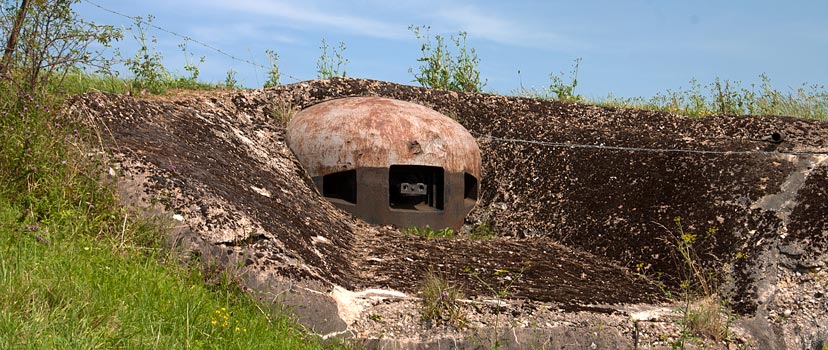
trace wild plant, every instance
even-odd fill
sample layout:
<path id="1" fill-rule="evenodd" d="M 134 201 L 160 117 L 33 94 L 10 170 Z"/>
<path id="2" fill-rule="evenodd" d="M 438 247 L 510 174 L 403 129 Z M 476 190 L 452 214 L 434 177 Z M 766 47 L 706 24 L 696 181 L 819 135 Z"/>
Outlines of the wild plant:
<path id="1" fill-rule="evenodd" d="M 237 89 L 238 87 L 237 72 L 232 68 L 228 70 L 226 74 L 224 83 L 224 87 L 228 89 Z"/>
<path id="2" fill-rule="evenodd" d="M 152 24 L 154 16 L 148 14 L 146 22 L 140 17 L 135 17 L 134 26 L 130 28 L 133 38 L 139 43 L 140 47 L 133 58 L 127 59 L 125 63 L 128 69 L 133 75 L 133 88 L 137 90 L 146 90 L 152 93 L 162 93 L 166 88 L 166 83 L 170 75 L 163 65 L 161 54 L 156 50 L 157 40 L 155 36 L 148 36 L 148 29 L 145 27 Z"/>
<path id="3" fill-rule="evenodd" d="M 681 324 L 682 328 L 680 337 L 673 344 L 674 348 L 684 349 L 686 341 L 696 336 L 706 337 L 717 342 L 728 339 L 730 317 L 725 310 L 724 300 L 719 295 L 716 289 L 715 274 L 709 271 L 701 264 L 694 245 L 699 241 L 699 235 L 685 230 L 680 217 L 675 217 L 674 221 L 676 238 L 670 243 L 674 248 L 682 265 L 682 279 L 680 285 L 683 304 L 681 308 L 682 318 Z M 702 238 L 710 238 L 719 230 L 715 227 L 710 227 Z"/>
<path id="4" fill-rule="evenodd" d="M 268 78 L 265 82 L 263 86 L 265 88 L 281 85 L 280 78 L 281 80 L 281 74 L 279 68 L 279 57 L 277 53 L 273 50 L 269 49 L 265 51 L 267 57 L 269 61 L 270 69 L 268 72 Z"/>
<path id="5" fill-rule="evenodd" d="M 563 71 L 557 74 L 551 73 L 549 75 L 551 81 L 549 86 L 538 89 L 534 87 L 525 87 L 521 81 L 518 88 L 512 92 L 515 94 L 524 97 L 544 99 L 553 99 L 569 101 L 583 101 L 584 97 L 574 92 L 578 84 L 578 75 L 581 58 L 576 58 L 567 78 Z M 517 72 L 520 76 L 520 71 Z"/>
<path id="6" fill-rule="evenodd" d="M 704 117 L 717 114 L 736 115 L 748 114 L 753 115 L 780 115 L 823 120 L 828 119 L 828 93 L 823 85 L 804 83 L 797 87 L 790 87 L 788 92 L 774 88 L 767 74 L 759 74 L 760 83 L 743 86 L 742 82 L 716 78 L 711 83 L 703 84 L 691 78 L 689 88 L 668 89 L 649 98 L 640 97 L 626 98 L 619 98 L 611 95 L 598 103 L 602 105 L 632 107 L 662 111 L 694 117 Z"/>
<path id="7" fill-rule="evenodd" d="M 205 56 L 201 56 L 197 61 L 193 61 L 194 56 L 192 53 L 188 53 L 187 48 L 187 40 L 184 41 L 177 46 L 181 49 L 185 59 L 184 69 L 189 75 L 184 77 L 179 78 L 179 81 L 185 83 L 193 85 L 197 83 L 200 72 L 199 68 L 201 64 L 205 63 Z"/>
<path id="8" fill-rule="evenodd" d="M 496 236 L 496 232 L 494 228 L 491 224 L 485 223 L 480 223 L 472 226 L 471 230 L 469 232 L 469 238 L 473 240 L 481 240 L 488 239 L 492 238 Z"/>
<path id="9" fill-rule="evenodd" d="M 454 229 L 448 227 L 441 229 L 436 230 L 432 229 L 429 225 L 425 225 L 427 226 L 421 228 L 416 226 L 407 228 L 404 232 L 417 235 L 422 237 L 429 238 L 452 238 L 456 237 L 457 233 Z"/>
<path id="10" fill-rule="evenodd" d="M 549 86 L 549 91 L 555 94 L 555 98 L 560 100 L 577 101 L 583 100 L 583 96 L 576 94 L 575 89 L 578 85 L 578 78 L 579 66 L 582 59 L 580 58 L 576 58 L 570 71 L 568 79 L 565 79 L 563 71 L 556 75 L 550 73 L 551 82 Z"/>
<path id="11" fill-rule="evenodd" d="M 320 48 L 322 52 L 317 62 L 317 77 L 320 79 L 327 79 L 335 77 L 346 77 L 347 73 L 346 68 L 349 61 L 344 55 L 346 48 L 345 43 L 340 41 L 338 49 L 333 47 L 331 50 L 331 54 L 328 53 L 329 46 L 323 37 Z"/>
<path id="12" fill-rule="evenodd" d="M 438 89 L 468 92 L 481 92 L 486 83 L 480 79 L 479 65 L 480 61 L 475 49 L 467 46 L 467 33 L 462 31 L 450 37 L 455 47 L 454 57 L 447 45 L 444 36 L 436 35 L 433 43 L 429 32 L 430 26 L 412 26 L 408 29 L 413 32 L 419 43 L 422 55 L 417 61 L 421 63 L 416 73 L 413 68 L 409 68 L 409 73 L 414 75 L 415 81 L 426 87 Z"/>
<path id="13" fill-rule="evenodd" d="M 532 265 L 530 261 L 525 261 L 519 270 L 515 272 L 504 269 L 497 269 L 492 272 L 491 276 L 484 277 L 479 271 L 475 270 L 468 266 L 464 268 L 464 272 L 470 276 L 485 288 L 492 296 L 495 302 L 496 314 L 494 326 L 494 339 L 492 342 L 492 348 L 497 349 L 505 346 L 499 332 L 502 311 L 505 304 L 504 300 L 508 298 L 514 285 L 520 281 L 526 272 Z M 497 282 L 490 282 L 488 278 L 492 278 Z"/>
<path id="14" fill-rule="evenodd" d="M 298 109 L 289 99 L 276 99 L 270 103 L 269 108 L 266 110 L 269 116 L 274 119 L 283 123 L 287 123 L 294 116 Z"/>
<path id="15" fill-rule="evenodd" d="M 448 281 L 446 277 L 432 271 L 428 271 L 425 275 L 419 287 L 419 291 L 421 296 L 421 319 L 436 325 L 448 325 L 460 328 L 466 326 L 466 313 L 460 300 L 464 297 L 463 292 L 458 286 Z"/>
<path id="16" fill-rule="evenodd" d="M 0 34 L 6 45 L 0 65 L 0 76 L 13 75 L 23 93 L 33 93 L 47 85 L 60 86 L 64 78 L 72 69 L 80 68 L 101 73 L 110 73 L 113 60 L 104 56 L 113 43 L 122 38 L 122 31 L 110 25 L 101 25 L 81 19 L 71 7 L 81 0 L 68 0 L 66 1 L 4 1 L 0 9 Z M 101 48 L 92 50 L 96 46 Z"/>

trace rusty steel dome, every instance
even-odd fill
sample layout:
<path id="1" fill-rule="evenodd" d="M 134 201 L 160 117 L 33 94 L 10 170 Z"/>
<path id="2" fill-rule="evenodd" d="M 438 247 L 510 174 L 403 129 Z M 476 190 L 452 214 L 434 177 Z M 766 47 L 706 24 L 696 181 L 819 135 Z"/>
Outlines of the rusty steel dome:
<path id="1" fill-rule="evenodd" d="M 371 223 L 395 225 L 400 228 L 429 226 L 436 228 L 461 226 L 466 215 L 476 204 L 481 173 L 481 156 L 476 140 L 464 127 L 455 121 L 431 109 L 414 103 L 378 97 L 350 97 L 323 102 L 300 111 L 288 122 L 286 140 L 289 146 L 312 178 L 320 193 L 337 206 L 358 216 Z"/>

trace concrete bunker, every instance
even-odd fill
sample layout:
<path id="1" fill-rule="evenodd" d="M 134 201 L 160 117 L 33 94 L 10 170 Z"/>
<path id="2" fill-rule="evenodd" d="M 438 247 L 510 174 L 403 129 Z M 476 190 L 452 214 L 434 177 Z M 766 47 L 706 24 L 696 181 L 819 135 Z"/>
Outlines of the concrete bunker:
<path id="1" fill-rule="evenodd" d="M 288 145 L 308 172 L 320 193 L 336 206 L 374 224 L 391 224 L 400 228 L 429 226 L 435 228 L 452 227 L 456 228 L 462 225 L 465 217 L 477 202 L 481 172 L 480 150 L 473 136 L 459 123 L 431 109 L 414 103 L 378 97 L 350 97 L 319 103 L 299 112 L 288 122 L 286 138 Z"/>

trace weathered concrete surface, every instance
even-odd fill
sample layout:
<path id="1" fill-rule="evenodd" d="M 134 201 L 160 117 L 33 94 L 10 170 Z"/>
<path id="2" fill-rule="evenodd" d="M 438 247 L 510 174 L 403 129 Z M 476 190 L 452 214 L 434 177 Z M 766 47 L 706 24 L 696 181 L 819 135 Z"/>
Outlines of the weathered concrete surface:
<path id="1" fill-rule="evenodd" d="M 291 118 L 286 127 L 286 142 L 312 178 L 318 190 L 340 208 L 372 224 L 392 224 L 401 227 L 445 227 L 460 228 L 469 212 L 475 207 L 477 197 L 466 199 L 466 176 L 474 177 L 474 184 L 470 193 L 477 193 L 481 170 L 480 151 L 475 138 L 457 122 L 419 104 L 378 97 L 352 97 L 323 102 L 304 109 Z M 423 195 L 406 196 L 401 194 L 402 183 L 422 183 Z M 391 170 L 400 166 L 428 166 L 431 170 L 395 172 Z M 348 180 L 337 180 L 326 175 L 346 172 Z"/>
<path id="2" fill-rule="evenodd" d="M 457 122 L 420 105 L 391 99 L 372 97 L 339 99 L 325 103 L 316 104 L 301 111 L 288 123 L 287 142 L 302 161 L 311 176 L 319 176 L 360 167 L 371 168 L 387 168 L 392 161 L 396 164 L 408 164 L 438 166 L 452 173 L 468 173 L 480 178 L 480 152 L 475 139 Z"/>
<path id="3" fill-rule="evenodd" d="M 360 338 L 383 338 L 375 344 L 421 347 L 439 342 L 450 349 L 456 338 L 466 347 L 489 344 L 502 329 L 513 329 L 513 349 L 526 331 L 537 335 L 546 348 L 590 348 L 593 343 L 613 348 L 635 345 L 666 346 L 681 331 L 660 286 L 671 290 L 682 277 L 674 246 L 678 235 L 672 219 L 680 215 L 686 231 L 700 234 L 695 244 L 700 263 L 719 273 L 721 289 L 737 317 L 732 343 L 757 348 L 812 348 L 826 341 L 826 298 L 825 245 L 828 240 L 828 160 L 828 124 L 783 117 L 715 117 L 699 120 L 657 112 L 609 108 L 480 94 L 461 94 L 358 79 L 333 79 L 244 92 L 221 92 L 156 101 L 100 94 L 78 96 L 69 108 L 99 127 L 121 182 L 140 186 L 141 191 L 128 191 L 139 202 L 162 201 L 170 214 L 181 215 L 180 243 L 208 259 L 245 266 L 239 272 L 253 292 L 303 305 L 306 324 L 321 334 L 355 333 Z M 427 240 L 359 222 L 322 200 L 283 141 L 283 121 L 276 117 L 279 111 L 304 108 L 318 102 L 344 96 L 381 96 L 416 102 L 453 117 L 479 137 L 483 159 L 481 201 L 468 220 L 493 226 L 502 238 L 490 240 Z M 431 329 L 417 318 L 414 300 L 421 275 L 429 269 L 441 271 L 463 287 L 470 299 L 472 330 Z M 527 260 L 531 265 L 509 291 L 510 298 L 525 300 L 532 306 L 486 309 L 493 292 L 479 280 L 498 285 L 507 283 L 495 270 L 520 271 Z M 665 306 L 656 317 L 633 323 L 641 311 Z M 774 132 L 782 135 L 782 143 L 770 142 Z M 579 342 L 594 332 L 596 341 Z M 719 230 L 709 235 L 704 232 L 713 225 Z M 562 342 L 568 333 L 577 343 Z M 594 327 L 608 329 L 600 337 Z"/>

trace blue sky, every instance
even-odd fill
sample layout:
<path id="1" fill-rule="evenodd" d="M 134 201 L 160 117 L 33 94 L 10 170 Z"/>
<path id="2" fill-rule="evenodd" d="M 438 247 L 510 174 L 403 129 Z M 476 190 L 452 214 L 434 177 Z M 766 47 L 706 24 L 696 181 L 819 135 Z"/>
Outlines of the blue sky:
<path id="1" fill-rule="evenodd" d="M 84 0 L 74 8 L 84 19 L 129 28 L 131 20 L 94 7 L 88 1 L 129 16 L 155 16 L 154 25 L 194 38 L 246 60 L 267 66 L 266 48 L 279 53 L 283 84 L 315 78 L 322 37 L 332 46 L 344 41 L 348 75 L 415 85 L 409 67 L 416 68 L 421 54 L 415 36 L 407 29 L 409 25 L 429 25 L 431 34 L 449 36 L 460 31 L 468 32 L 468 45 L 477 49 L 482 77 L 489 81 L 484 90 L 507 94 L 519 86 L 548 86 L 550 73 L 568 72 L 576 58 L 581 58 L 577 92 L 593 99 L 612 95 L 625 97 L 644 96 L 688 86 L 692 77 L 706 84 L 716 78 L 742 81 L 744 85 L 758 82 L 759 73 L 767 73 L 776 88 L 784 90 L 805 83 L 828 84 L 828 1 L 706 1 L 609 1 L 466 1 L 410 0 L 396 1 L 365 0 L 345 1 L 323 0 L 290 1 L 270 0 L 148 0 L 140 1 Z M 187 49 L 197 57 L 207 56 L 200 68 L 203 81 L 222 82 L 229 68 L 238 72 L 238 80 L 246 87 L 260 87 L 267 78 L 263 69 L 237 61 L 191 42 Z M 183 75 L 184 56 L 178 45 L 184 40 L 153 28 L 150 33 L 158 38 L 157 50 L 163 54 L 166 68 Z M 128 32 L 118 46 L 126 57 L 135 54 L 137 43 Z"/>

